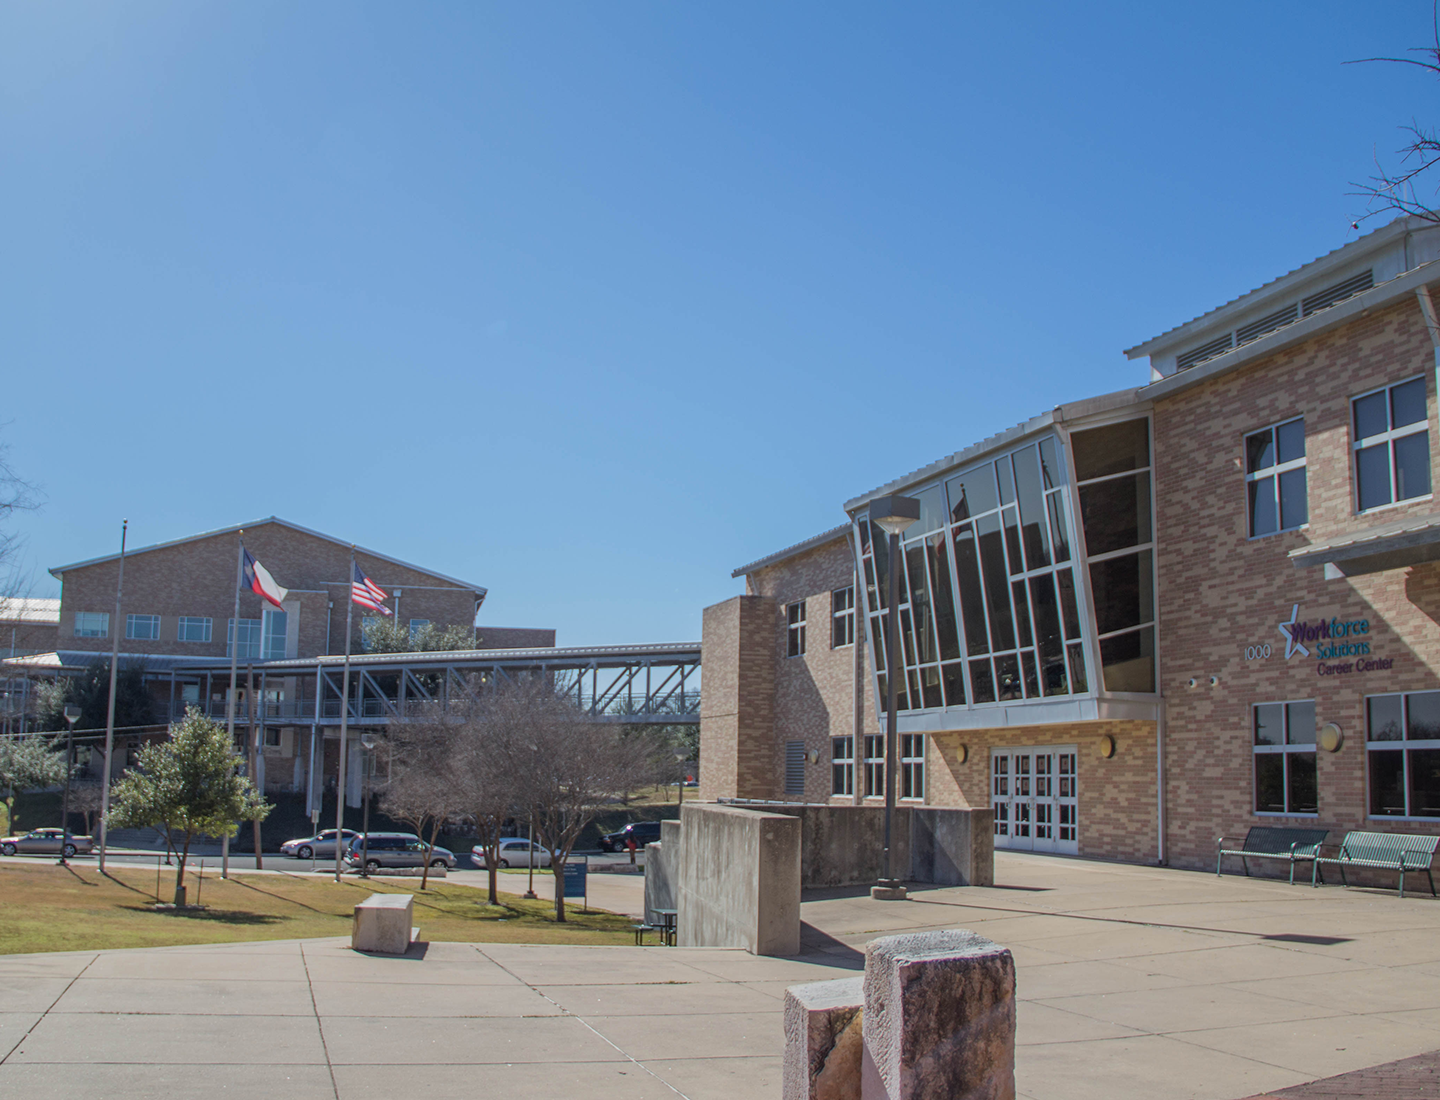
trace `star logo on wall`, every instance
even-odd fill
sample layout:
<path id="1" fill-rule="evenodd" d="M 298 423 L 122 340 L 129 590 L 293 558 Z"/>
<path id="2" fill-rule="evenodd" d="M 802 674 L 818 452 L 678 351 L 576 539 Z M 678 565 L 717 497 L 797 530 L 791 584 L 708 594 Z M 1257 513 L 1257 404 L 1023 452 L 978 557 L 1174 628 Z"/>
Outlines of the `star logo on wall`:
<path id="1" fill-rule="evenodd" d="M 1286 641 L 1286 651 L 1285 656 L 1287 660 L 1297 653 L 1305 657 L 1309 657 L 1309 651 L 1299 640 L 1294 628 L 1298 621 L 1299 604 L 1292 605 L 1292 613 L 1288 622 L 1277 623 L 1277 629 Z"/>

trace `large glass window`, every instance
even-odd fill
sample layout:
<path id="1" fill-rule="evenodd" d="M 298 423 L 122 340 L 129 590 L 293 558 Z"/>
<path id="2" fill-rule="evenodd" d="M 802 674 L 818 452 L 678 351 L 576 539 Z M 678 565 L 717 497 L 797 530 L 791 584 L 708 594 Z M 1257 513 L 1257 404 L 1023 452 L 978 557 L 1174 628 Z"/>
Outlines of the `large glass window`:
<path id="1" fill-rule="evenodd" d="M 1148 419 L 1138 419 L 1073 433 L 1072 444 L 1104 687 L 1109 692 L 1154 693 L 1155 689 L 1155 657 L 1153 535 L 1151 517 L 1151 470 Z"/>
<path id="2" fill-rule="evenodd" d="M 1252 709 L 1255 809 L 1257 813 L 1302 814 L 1318 814 L 1318 793 L 1315 744 L 1316 740 L 1315 704 L 1313 700 L 1257 704 Z"/>
<path id="3" fill-rule="evenodd" d="M 288 622 L 288 613 L 281 610 L 266 609 L 263 613 L 263 638 L 262 655 L 264 659 L 283 659 L 286 655 L 286 638 Z"/>
<path id="4" fill-rule="evenodd" d="M 74 623 L 74 637 L 83 637 L 104 638 L 108 636 L 108 613 L 76 612 Z"/>
<path id="5" fill-rule="evenodd" d="M 1400 501 L 1428 495 L 1431 488 L 1426 379 L 1422 376 L 1354 398 L 1352 403 L 1357 509 L 1362 512 Z"/>
<path id="6" fill-rule="evenodd" d="M 1372 816 L 1440 818 L 1440 691 L 1372 696 L 1366 700 L 1369 789 L 1369 811 Z"/>
<path id="7" fill-rule="evenodd" d="M 832 591 L 832 648 L 840 648 L 853 645 L 855 625 L 854 600 L 855 594 L 854 585 Z"/>
<path id="8" fill-rule="evenodd" d="M 236 620 L 230 618 L 227 622 L 227 657 L 234 655 L 242 659 L 249 658 L 261 658 L 262 634 L 262 619 L 239 619 L 238 650 L 236 646 Z"/>
<path id="9" fill-rule="evenodd" d="M 795 657 L 805 654 L 806 612 L 806 601 L 801 600 L 786 605 L 787 637 L 787 657 Z"/>
<path id="10" fill-rule="evenodd" d="M 159 640 L 161 627 L 159 615 L 149 615 L 127 614 L 126 621 L 126 638 L 134 640 Z"/>
<path id="11" fill-rule="evenodd" d="M 207 617 L 194 617 L 182 616 L 178 618 L 177 635 L 177 641 L 209 643 L 212 639 L 212 620 Z"/>
<path id="12" fill-rule="evenodd" d="M 897 709 L 914 710 L 1039 699 L 1087 691 L 1088 680 L 1080 631 L 1066 491 L 1067 472 L 1058 440 L 1048 437 L 918 491 L 922 516 L 902 545 L 897 620 L 904 677 L 896 685 Z M 868 524 L 861 520 L 858 538 L 882 712 L 886 689 L 884 639 L 888 539 L 871 539 Z M 933 518 L 937 500 L 947 507 L 943 524 Z"/>
<path id="13" fill-rule="evenodd" d="M 849 796 L 854 794 L 854 736 L 832 737 L 832 796 Z"/>
<path id="14" fill-rule="evenodd" d="M 1308 523 L 1308 512 L 1304 423 L 1303 418 L 1296 418 L 1247 435 L 1244 443 L 1247 498 L 1248 528 L 1250 537 L 1259 537 L 1300 527 Z"/>

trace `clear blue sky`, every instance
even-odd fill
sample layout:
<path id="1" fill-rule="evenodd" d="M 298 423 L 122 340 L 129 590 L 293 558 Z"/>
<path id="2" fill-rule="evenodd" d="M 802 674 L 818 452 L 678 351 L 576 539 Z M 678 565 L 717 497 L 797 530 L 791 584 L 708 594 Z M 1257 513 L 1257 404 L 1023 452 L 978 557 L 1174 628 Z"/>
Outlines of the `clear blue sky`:
<path id="1" fill-rule="evenodd" d="M 490 587 L 485 622 L 558 627 L 562 644 L 696 639 L 702 607 L 740 591 L 731 569 L 841 522 L 843 500 L 1055 404 L 1144 379 L 1120 351 L 1348 241 L 1362 201 L 1346 195 L 1413 117 L 1434 122 L 1437 85 L 1416 70 L 1341 62 L 1426 43 L 1432 7 L 1423 3 L 827 3 L 7 3 L 0 11 L 0 351 L 9 460 L 44 489 L 45 509 L 17 521 L 38 595 L 59 591 L 45 567 L 114 551 L 122 516 L 141 546 L 272 513 Z"/>

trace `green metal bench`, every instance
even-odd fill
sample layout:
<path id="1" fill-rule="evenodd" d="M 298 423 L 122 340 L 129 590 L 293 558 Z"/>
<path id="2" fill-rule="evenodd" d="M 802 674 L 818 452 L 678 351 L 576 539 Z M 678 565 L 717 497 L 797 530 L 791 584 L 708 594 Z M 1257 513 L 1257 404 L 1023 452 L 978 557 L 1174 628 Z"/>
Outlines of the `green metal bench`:
<path id="1" fill-rule="evenodd" d="M 1248 859 L 1282 859 L 1290 863 L 1289 882 L 1294 883 L 1295 865 L 1298 861 L 1315 859 L 1329 830 L 1319 829 L 1255 826 L 1249 829 L 1240 848 L 1227 847 L 1225 842 L 1237 839 L 1221 836 L 1217 841 L 1217 877 L 1221 874 L 1222 859 L 1227 855 L 1240 857 L 1245 874 L 1249 876 Z"/>
<path id="2" fill-rule="evenodd" d="M 1312 884 L 1316 886 L 1321 864 L 1339 866 L 1343 885 L 1349 885 L 1344 876 L 1346 867 L 1361 867 L 1394 870 L 1399 874 L 1398 896 L 1403 898 L 1406 872 L 1425 871 L 1434 897 L 1436 893 L 1431 865 L 1440 837 L 1397 833 L 1354 831 L 1347 833 L 1336 856 L 1327 857 L 1317 854 L 1312 865 Z"/>

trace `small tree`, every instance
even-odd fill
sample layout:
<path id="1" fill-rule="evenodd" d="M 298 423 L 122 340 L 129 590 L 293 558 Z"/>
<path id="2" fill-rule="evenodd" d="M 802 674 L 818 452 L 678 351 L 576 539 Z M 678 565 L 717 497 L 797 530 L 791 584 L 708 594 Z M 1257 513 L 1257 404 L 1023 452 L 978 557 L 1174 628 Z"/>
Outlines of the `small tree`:
<path id="1" fill-rule="evenodd" d="M 521 802 L 533 814 L 538 838 L 548 852 L 555 879 L 555 920 L 565 921 L 563 869 L 578 838 L 605 805 L 631 784 L 633 775 L 647 766 L 648 744 L 641 739 L 624 736 L 618 725 L 590 720 L 565 693 L 544 677 L 529 677 L 497 688 L 497 706 L 503 703 L 513 730 L 506 746 L 508 770 Z"/>
<path id="2" fill-rule="evenodd" d="M 447 720 L 449 724 L 450 769 L 467 817 L 473 820 L 479 848 L 484 851 L 488 880 L 488 904 L 498 906 L 499 849 L 507 821 L 516 816 L 515 786 L 506 767 L 508 756 L 505 746 L 513 731 L 504 702 L 504 694 L 488 690 L 478 676 L 471 676 L 466 685 L 468 691 L 452 697 Z"/>
<path id="3" fill-rule="evenodd" d="M 421 889 L 426 888 L 433 851 L 440 832 L 447 821 L 463 815 L 468 807 L 465 794 L 457 782 L 455 755 L 457 722 L 444 712 L 434 711 L 425 718 L 397 727 L 392 733 L 389 745 L 391 756 L 391 778 L 379 797 L 386 815 L 412 826 L 424 845 Z"/>
<path id="4" fill-rule="evenodd" d="M 235 750 L 225 728 L 191 707 L 181 721 L 171 726 L 168 740 L 150 744 L 139 751 L 139 769 L 128 769 L 114 785 L 108 824 L 111 829 L 157 827 L 180 834 L 174 904 L 185 904 L 184 872 L 191 844 L 196 835 L 233 836 L 238 832 L 237 822 L 262 820 L 272 808 L 257 793 L 249 777 L 237 774 Z"/>
<path id="5" fill-rule="evenodd" d="M 457 625 L 441 626 L 431 622 L 412 632 L 408 624 L 392 617 L 381 617 L 363 627 L 363 641 L 366 652 L 384 653 L 435 652 L 473 649 L 475 645 L 475 632 L 473 626 Z"/>
<path id="6" fill-rule="evenodd" d="M 76 734 L 106 730 L 109 698 L 109 657 L 95 660 L 82 673 L 42 684 L 38 687 L 40 727 L 50 731 L 64 731 L 67 727 L 63 709 L 68 704 L 79 705 L 82 714 L 76 725 Z M 115 727 L 120 730 L 154 725 L 154 706 L 145 678 L 144 661 L 123 662 L 117 669 Z"/>
<path id="7" fill-rule="evenodd" d="M 63 751 L 56 751 L 61 746 L 45 737 L 0 737 L 0 798 L 4 801 L 10 830 L 16 830 L 14 799 L 20 793 L 52 786 L 63 782 L 65 778 L 65 763 Z"/>
<path id="8" fill-rule="evenodd" d="M 85 833 L 93 836 L 102 805 L 103 787 L 101 782 L 97 779 L 80 782 L 72 782 L 69 808 L 71 812 L 82 814 L 85 820 Z"/>

